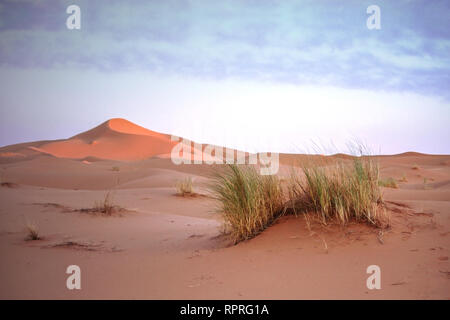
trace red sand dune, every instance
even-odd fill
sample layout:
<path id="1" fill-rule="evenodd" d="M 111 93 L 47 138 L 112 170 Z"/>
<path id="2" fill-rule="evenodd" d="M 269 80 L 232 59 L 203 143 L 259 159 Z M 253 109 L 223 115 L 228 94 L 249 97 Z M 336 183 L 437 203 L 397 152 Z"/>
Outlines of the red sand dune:
<path id="1" fill-rule="evenodd" d="M 171 141 L 170 136 L 149 130 L 132 123 L 124 119 L 111 119 L 96 127 L 90 130 L 65 140 L 46 143 L 40 146 L 39 150 L 57 157 L 66 158 L 75 158 L 96 157 L 104 159 L 127 160 L 135 160 L 147 158 L 157 155 L 170 152 L 175 142 Z"/>
<path id="2" fill-rule="evenodd" d="M 65 158 L 91 161 L 93 159 L 131 161 L 147 159 L 153 157 L 164 159 L 171 159 L 173 147 L 180 142 L 185 143 L 181 138 L 173 142 L 171 135 L 155 132 L 135 124 L 125 119 L 115 118 L 107 121 L 92 129 L 69 138 L 65 139 L 50 141 L 40 141 L 13 145 L 0 148 L 0 163 L 5 163 L 13 161 L 20 157 L 23 160 L 35 157 L 41 155 L 48 155 L 60 158 Z M 204 151 L 207 145 L 191 142 L 191 151 L 187 154 L 182 152 L 176 157 L 193 159 L 195 151 L 201 149 Z M 215 155 L 201 153 L 204 161 L 216 159 Z"/>

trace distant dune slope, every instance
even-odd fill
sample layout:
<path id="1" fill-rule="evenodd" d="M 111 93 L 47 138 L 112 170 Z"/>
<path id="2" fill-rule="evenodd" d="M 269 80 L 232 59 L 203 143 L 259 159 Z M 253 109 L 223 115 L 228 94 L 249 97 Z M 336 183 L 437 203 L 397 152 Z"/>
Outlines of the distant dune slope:
<path id="1" fill-rule="evenodd" d="M 169 135 L 162 134 L 148 130 L 123 119 L 112 119 L 90 130 L 65 140 L 57 141 L 44 144 L 39 147 L 40 150 L 57 157 L 78 159 L 88 157 L 96 157 L 105 159 L 126 160 L 135 160 L 147 158 L 159 154 L 170 152 L 174 144 L 171 140 Z"/>
<path id="2" fill-rule="evenodd" d="M 92 158 L 97 159 L 127 161 L 131 161 L 147 159 L 153 157 L 167 159 L 171 158 L 171 153 L 174 147 L 180 141 L 172 141 L 171 135 L 164 134 L 149 130 L 124 119 L 116 118 L 107 121 L 92 129 L 69 138 L 65 139 L 50 141 L 40 141 L 13 145 L 0 148 L 0 163 L 5 163 L 28 160 L 37 156 L 44 155 L 48 155 L 60 158 L 79 159 L 87 159 Z M 205 150 L 207 145 L 203 144 L 192 144 L 191 150 L 190 154 L 179 154 L 178 156 L 183 158 L 187 157 L 193 160 L 194 150 Z M 202 159 L 216 160 L 215 156 L 204 154 Z"/>
<path id="3" fill-rule="evenodd" d="M 89 157 L 114 160 L 139 160 L 152 157 L 157 155 L 170 153 L 173 147 L 177 142 L 171 140 L 171 136 L 152 131 L 137 125 L 127 120 L 117 118 L 109 120 L 90 130 L 74 136 L 68 139 L 49 141 L 42 141 L 12 145 L 0 148 L 0 162 L 9 162 L 14 159 L 21 160 L 43 154 L 49 155 L 61 158 L 82 159 Z"/>

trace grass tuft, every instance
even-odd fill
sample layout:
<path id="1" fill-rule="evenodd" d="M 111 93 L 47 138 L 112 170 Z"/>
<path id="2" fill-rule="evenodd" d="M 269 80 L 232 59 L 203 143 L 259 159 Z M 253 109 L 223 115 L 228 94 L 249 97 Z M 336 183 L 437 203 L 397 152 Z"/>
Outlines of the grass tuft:
<path id="1" fill-rule="evenodd" d="M 193 182 L 191 177 L 188 177 L 181 181 L 180 181 L 176 184 L 177 194 L 177 195 L 185 197 L 189 196 L 193 196 L 197 193 L 194 192 L 193 186 Z"/>
<path id="2" fill-rule="evenodd" d="M 120 206 L 115 204 L 113 200 L 113 191 L 108 191 L 102 200 L 94 202 L 93 207 L 74 210 L 72 211 L 77 211 L 82 213 L 95 214 L 93 215 L 102 214 L 108 216 L 112 216 L 115 214 L 120 214 L 120 216 L 122 212 L 128 212 L 128 210 Z"/>
<path id="3" fill-rule="evenodd" d="M 405 174 L 403 174 L 401 180 L 400 178 L 399 182 L 408 182 L 408 180 Z"/>
<path id="4" fill-rule="evenodd" d="M 27 235 L 25 239 L 27 241 L 36 240 L 40 240 L 41 238 L 39 235 L 38 227 L 34 224 L 29 222 L 26 225 L 26 227 Z"/>
<path id="5" fill-rule="evenodd" d="M 294 176 L 289 187 L 289 193 L 292 209 L 296 212 L 311 213 L 317 216 L 321 222 L 325 224 L 330 221 L 335 221 L 344 225 L 351 220 L 363 221 L 376 226 L 386 225 L 386 213 L 380 206 L 382 202 L 381 192 L 379 188 L 379 169 L 377 164 L 368 157 L 355 157 L 351 163 L 340 161 L 323 167 L 316 163 L 309 166 L 303 166 L 302 170 L 305 178 L 301 179 Z"/>
<path id="6" fill-rule="evenodd" d="M 107 192 L 103 200 L 101 201 L 95 202 L 93 210 L 94 212 L 98 212 L 108 216 L 112 215 L 115 211 L 117 207 L 113 202 L 113 198 L 112 197 L 111 192 Z"/>
<path id="7" fill-rule="evenodd" d="M 283 194 L 280 185 L 279 179 L 275 176 L 261 176 L 253 166 L 240 166 L 232 164 L 227 166 L 225 172 L 217 174 L 211 187 L 214 197 L 219 201 L 220 205 L 219 211 L 223 213 L 225 224 L 225 229 L 229 231 L 231 238 L 235 243 L 252 238 L 270 225 L 278 217 L 283 214 L 284 210 L 283 203 Z"/>
<path id="8" fill-rule="evenodd" d="M 427 183 L 429 182 L 427 181 L 432 180 L 434 179 L 430 179 L 426 178 L 426 176 L 423 180 L 423 185 L 425 190 L 433 189 L 432 188 L 432 186 Z"/>
<path id="9" fill-rule="evenodd" d="M 380 179 L 378 183 L 379 185 L 379 186 L 383 187 L 394 188 L 398 188 L 398 184 L 394 178 L 390 177 L 386 179 Z"/>

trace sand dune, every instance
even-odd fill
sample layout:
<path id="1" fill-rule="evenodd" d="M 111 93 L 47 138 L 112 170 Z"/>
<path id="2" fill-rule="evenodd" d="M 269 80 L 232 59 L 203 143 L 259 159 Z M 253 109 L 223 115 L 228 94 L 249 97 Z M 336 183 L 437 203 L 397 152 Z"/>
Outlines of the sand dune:
<path id="1" fill-rule="evenodd" d="M 185 159 L 194 160 L 194 155 L 197 151 L 203 160 L 214 161 L 217 159 L 225 159 L 221 156 L 211 155 L 204 152 L 207 145 L 189 141 L 190 148 L 190 152 L 182 152 L 172 155 L 172 150 L 177 143 L 185 144 L 185 142 L 181 137 L 179 141 L 172 141 L 171 136 L 146 129 L 127 120 L 116 118 L 107 121 L 92 129 L 74 136 L 68 139 L 49 141 L 42 141 L 13 145 L 0 148 L 0 163 L 13 162 L 20 158 L 22 160 L 30 159 L 40 155 L 50 155 L 59 158 L 79 159 L 89 161 L 89 159 L 100 159 L 109 160 L 132 161 L 147 159 L 153 157 L 164 159 Z"/>
<path id="2" fill-rule="evenodd" d="M 15 156 L 26 157 L 36 156 L 38 154 L 46 154 L 61 158 L 81 159 L 91 157 L 102 159 L 127 160 L 135 160 L 148 158 L 160 154 L 170 153 L 175 142 L 171 141 L 170 136 L 149 130 L 134 124 L 124 119 L 111 119 L 90 130 L 64 140 L 46 141 L 42 141 L 16 145 L 0 148 L 0 153 L 4 154 L 3 158 L 7 158 L 9 153 Z"/>
<path id="3" fill-rule="evenodd" d="M 147 158 L 159 154 L 170 152 L 174 144 L 170 139 L 170 136 L 151 131 L 123 119 L 111 119 L 93 129 L 65 140 L 50 142 L 39 146 L 39 150 L 57 157 L 78 159 L 88 157 L 96 157 L 104 159 L 125 160 L 135 160 Z"/>

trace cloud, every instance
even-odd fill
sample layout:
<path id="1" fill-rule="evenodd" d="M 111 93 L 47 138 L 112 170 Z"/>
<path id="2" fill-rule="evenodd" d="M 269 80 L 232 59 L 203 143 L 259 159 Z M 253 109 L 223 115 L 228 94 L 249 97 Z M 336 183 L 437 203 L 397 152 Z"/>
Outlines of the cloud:
<path id="1" fill-rule="evenodd" d="M 51 68 L 71 67 L 100 70 L 105 72 L 145 70 L 155 73 L 174 75 L 178 74 L 212 79 L 237 78 L 247 80 L 285 82 L 295 84 L 322 85 L 379 90 L 412 91 L 449 98 L 450 75 L 450 24 L 447 18 L 450 8 L 447 1 L 378 1 L 381 9 L 381 31 L 371 31 L 366 28 L 366 9 L 373 1 L 249 1 L 240 0 L 226 1 L 135 1 L 125 3 L 121 1 L 83 1 L 78 3 L 82 11 L 82 30 L 70 31 L 65 28 L 66 8 L 70 1 L 63 1 L 56 4 L 52 1 L 5 1 L 0 11 L 0 64 L 4 66 Z"/>

